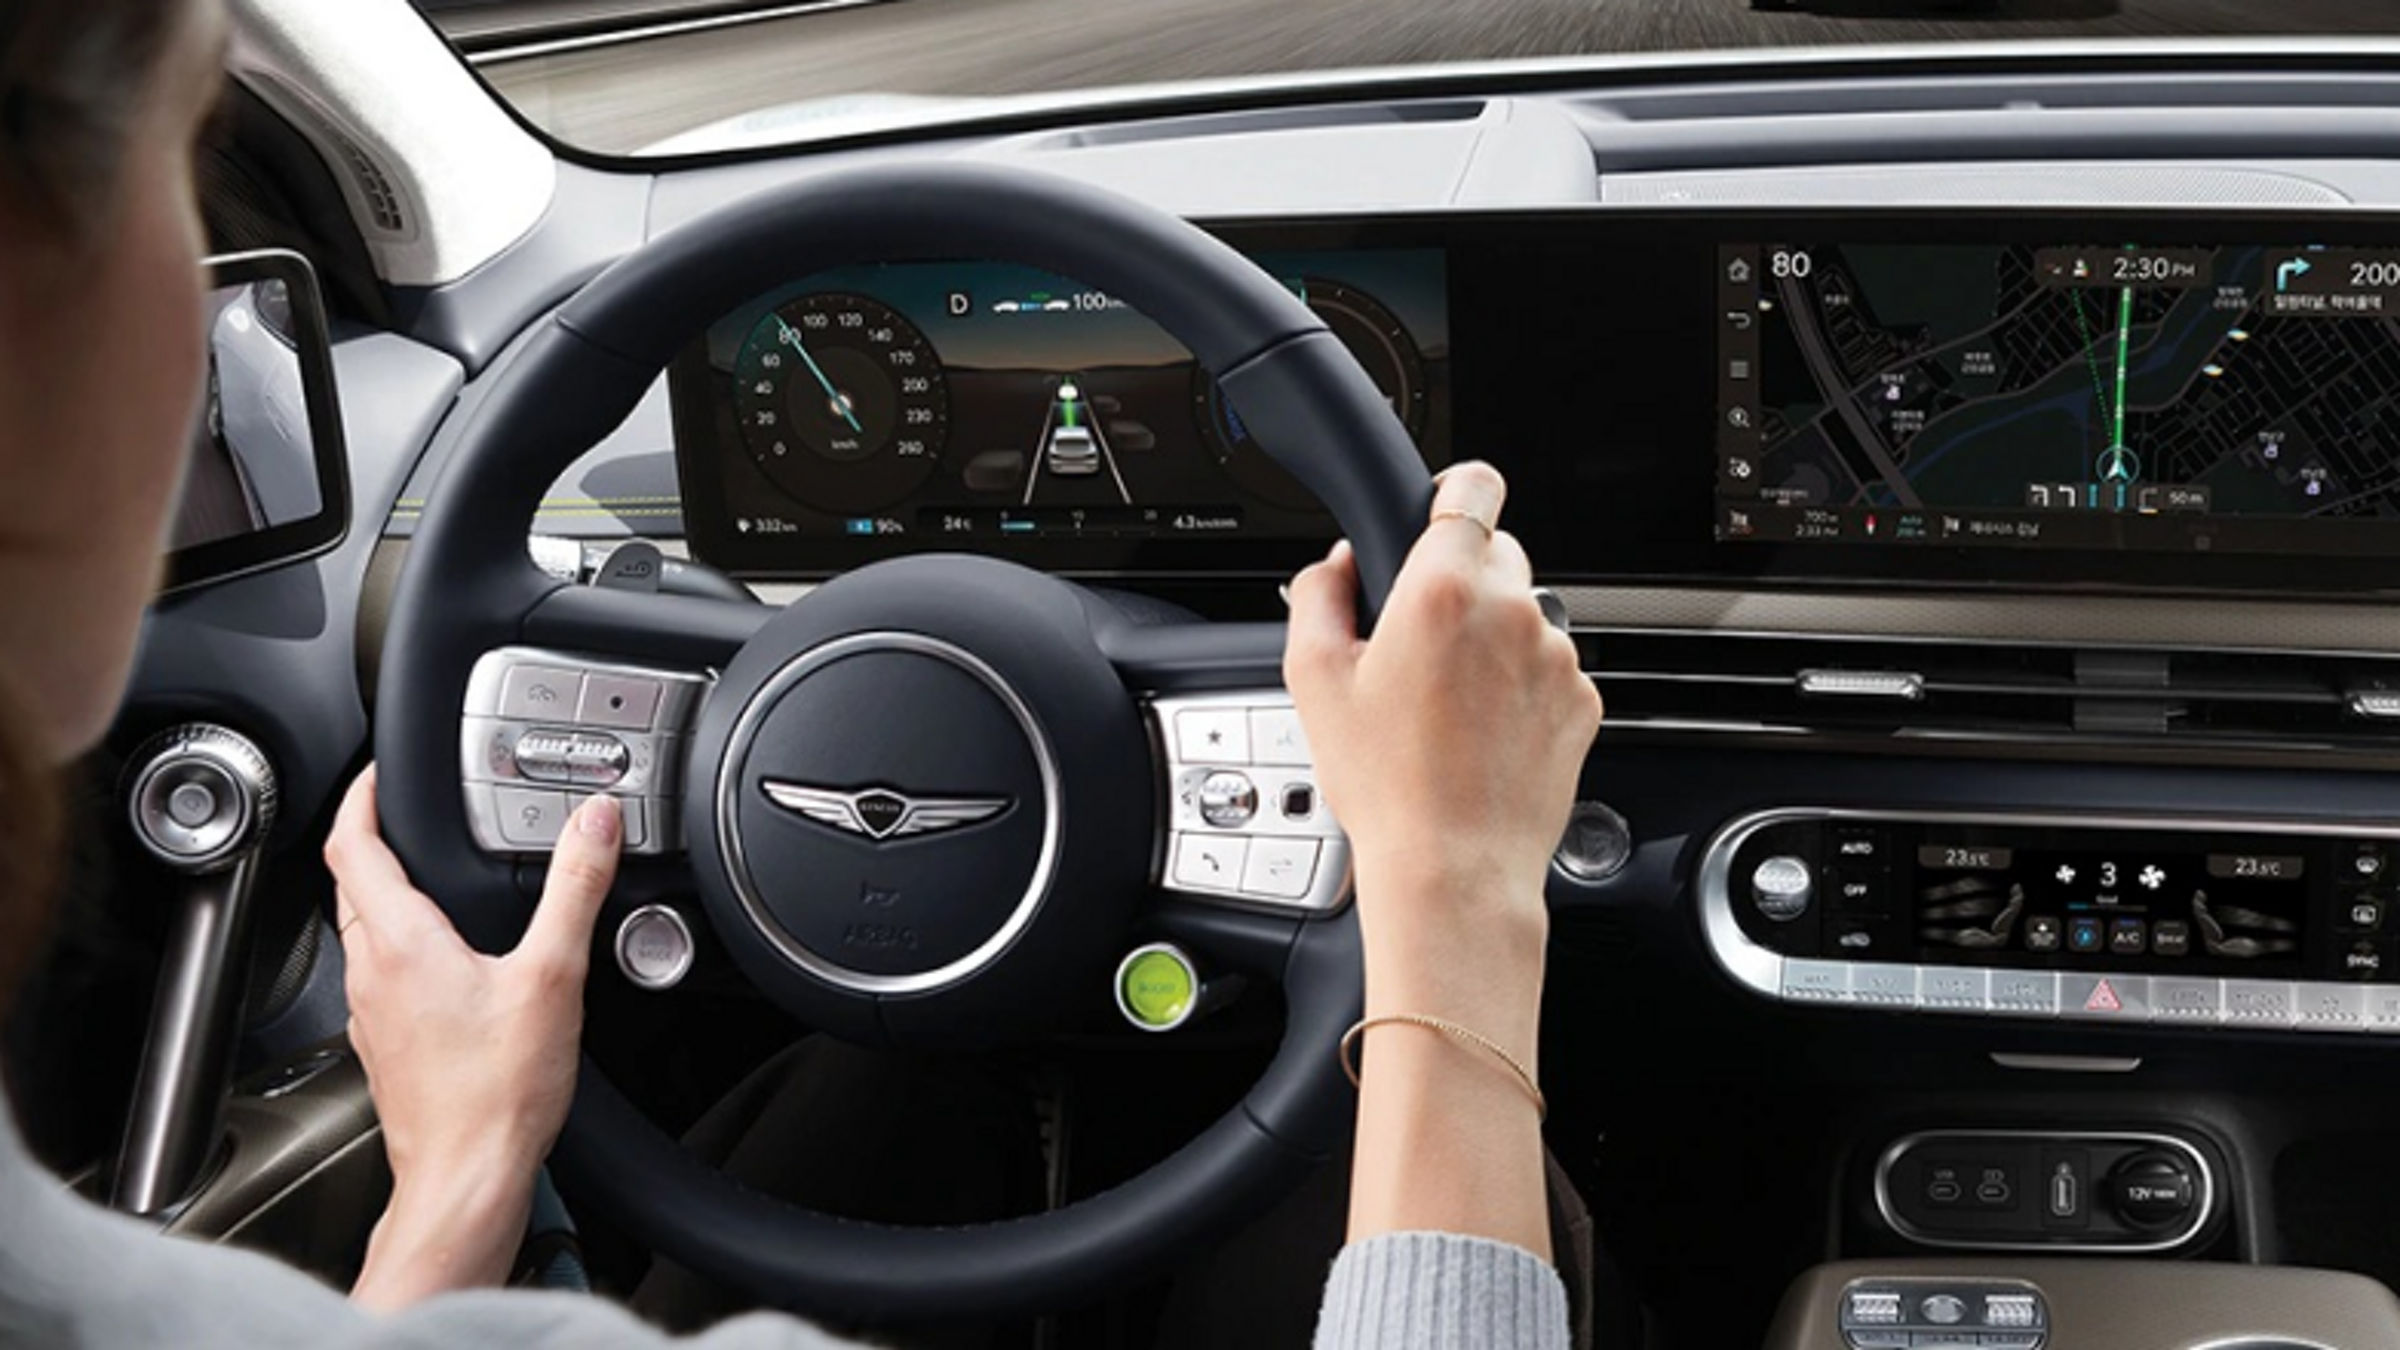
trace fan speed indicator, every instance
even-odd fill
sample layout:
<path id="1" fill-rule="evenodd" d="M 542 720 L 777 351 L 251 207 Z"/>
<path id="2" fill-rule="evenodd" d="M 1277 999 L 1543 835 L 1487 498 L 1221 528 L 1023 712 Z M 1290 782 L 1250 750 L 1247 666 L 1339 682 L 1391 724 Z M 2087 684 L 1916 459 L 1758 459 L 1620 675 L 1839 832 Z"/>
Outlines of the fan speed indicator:
<path id="1" fill-rule="evenodd" d="M 948 395 L 940 362 L 922 333 L 888 306 L 864 296 L 819 292 L 787 301 L 759 318 L 736 357 L 734 405 L 738 428 L 750 455 L 770 481 L 797 502 L 824 512 L 847 515 L 874 511 L 905 499 L 928 481 L 940 460 L 948 429 Z"/>

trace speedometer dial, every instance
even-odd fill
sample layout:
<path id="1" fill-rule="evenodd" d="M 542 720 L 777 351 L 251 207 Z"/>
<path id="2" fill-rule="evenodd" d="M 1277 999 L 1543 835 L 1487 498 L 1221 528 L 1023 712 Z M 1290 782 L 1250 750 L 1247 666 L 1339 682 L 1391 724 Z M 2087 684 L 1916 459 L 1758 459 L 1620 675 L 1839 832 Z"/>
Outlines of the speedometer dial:
<path id="1" fill-rule="evenodd" d="M 742 437 L 753 460 L 776 486 L 800 503 L 834 514 L 868 513 L 900 501 L 924 485 L 938 464 L 947 434 L 947 390 L 939 362 L 923 334 L 888 306 L 860 295 L 821 292 L 791 300 L 764 315 L 748 334 L 735 363 L 735 410 Z"/>
<path id="2" fill-rule="evenodd" d="M 1426 414 L 1427 385 L 1421 354 L 1405 326 L 1388 307 L 1360 290 L 1329 281 L 1308 277 L 1300 283 L 1304 300 L 1357 360 L 1388 401 L 1413 440 L 1421 436 Z M 1318 501 L 1252 438 L 1236 410 L 1204 371 L 1200 373 L 1194 396 L 1210 447 L 1238 488 L 1249 495 L 1291 511 L 1320 510 Z"/>

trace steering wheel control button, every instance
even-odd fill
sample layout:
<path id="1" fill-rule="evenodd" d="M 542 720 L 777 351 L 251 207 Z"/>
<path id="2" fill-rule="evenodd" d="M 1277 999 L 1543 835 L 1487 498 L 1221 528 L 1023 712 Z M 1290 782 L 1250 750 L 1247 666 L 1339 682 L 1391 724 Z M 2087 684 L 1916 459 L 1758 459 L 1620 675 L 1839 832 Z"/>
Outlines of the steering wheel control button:
<path id="1" fill-rule="evenodd" d="M 1179 757 L 1187 762 L 1197 764 L 1247 764 L 1251 762 L 1250 715 L 1246 710 L 1236 707 L 1182 709 L 1175 714 L 1174 724 Z"/>
<path id="2" fill-rule="evenodd" d="M 648 803 L 638 798 L 628 798 L 611 794 L 570 794 L 566 800 L 569 819 L 594 795 L 609 795 L 617 801 L 620 815 L 623 849 L 633 852 L 643 851 L 649 846 L 652 828 Z"/>
<path id="3" fill-rule="evenodd" d="M 1199 807 L 1203 820 L 1211 826 L 1230 829 L 1247 825 L 1257 813 L 1259 797 L 1255 784 L 1243 773 L 1227 770 L 1208 774 L 1199 787 Z"/>
<path id="4" fill-rule="evenodd" d="M 583 671 L 547 665 L 518 664 L 508 667 L 500 688 L 498 705 L 489 710 L 500 717 L 533 721 L 568 722 L 575 718 L 580 701 L 584 679 Z"/>
<path id="5" fill-rule="evenodd" d="M 1766 858 L 1754 869 L 1751 880 L 1753 903 L 1761 915 L 1775 922 L 1788 922 L 1798 918 L 1808 910 L 1814 891 L 1814 878 L 1808 864 L 1800 858 L 1787 855 Z"/>
<path id="6" fill-rule="evenodd" d="M 659 681 L 644 677 L 594 673 L 586 677 L 574 720 L 583 725 L 640 731 L 649 730 L 663 695 L 663 687 Z"/>
<path id="7" fill-rule="evenodd" d="M 689 972 L 696 956 L 693 934 L 680 913 L 670 906 L 653 904 L 635 910 L 619 925 L 613 949 L 620 972 L 636 987 L 654 992 L 674 988 Z"/>
<path id="8" fill-rule="evenodd" d="M 1239 893 L 1251 841 L 1242 837 L 1201 833 L 1188 833 L 1177 836 L 1171 874 L 1176 885 L 1190 889 L 1227 894 Z"/>
<path id="9" fill-rule="evenodd" d="M 1277 689 L 1242 692 L 1159 696 L 1148 705 L 1155 746 L 1164 753 L 1160 779 L 1167 797 L 1169 840 L 1159 854 L 1157 884 L 1171 891 L 1283 909 L 1329 913 L 1346 900 L 1350 885 L 1348 842 L 1316 783 L 1304 736 L 1287 694 Z M 1234 863 L 1233 850 L 1213 850 L 1211 856 L 1187 856 L 1195 838 L 1240 836 L 1244 844 L 1229 875 L 1209 871 L 1208 862 Z M 1236 768 L 1223 753 L 1229 743 L 1244 755 L 1247 767 Z M 1225 733 L 1213 746 L 1206 738 L 1213 729 Z"/>
<path id="10" fill-rule="evenodd" d="M 1254 762 L 1262 766 L 1309 767 L 1314 763 L 1297 711 L 1290 708 L 1262 708 L 1249 711 L 1249 743 Z"/>
<path id="11" fill-rule="evenodd" d="M 494 806 L 501 835 L 513 847 L 547 849 L 553 847 L 560 835 L 568 812 L 566 794 L 557 791 L 519 787 L 499 787 L 494 789 Z"/>
<path id="12" fill-rule="evenodd" d="M 1617 875 L 1632 858 L 1633 843 L 1629 826 L 1624 817 L 1606 804 L 1595 801 L 1580 801 L 1573 807 L 1552 863 L 1562 874 L 1579 882 L 1598 883 Z"/>
<path id="13" fill-rule="evenodd" d="M 1318 859 L 1319 844 L 1315 840 L 1271 838 L 1257 838 L 1250 841 L 1240 888 L 1245 894 L 1279 900 L 1297 900 L 1307 895 L 1311 888 Z"/>
<path id="14" fill-rule="evenodd" d="M 704 674 L 628 666 L 542 649 L 508 647 L 484 653 L 470 673 L 461 723 L 461 770 L 470 826 L 479 847 L 498 854 L 546 852 L 556 838 L 522 826 L 502 829 L 504 814 L 490 785 L 555 788 L 571 796 L 603 788 L 621 801 L 627 821 L 626 851 L 641 854 L 662 854 L 680 847 L 679 772 L 690 719 L 713 680 Z"/>
<path id="15" fill-rule="evenodd" d="M 1118 965 L 1114 985 L 1117 1008 L 1129 1023 L 1142 1031 L 1156 1033 L 1171 1031 L 1187 1023 L 1200 1008 L 1204 985 L 1194 964 L 1184 952 L 1171 944 L 1159 943 L 1136 948 Z"/>
<path id="16" fill-rule="evenodd" d="M 1316 816 L 1318 797 L 1313 784 L 1303 781 L 1296 781 L 1285 784 L 1280 791 L 1279 796 L 1281 814 L 1287 821 L 1302 822 L 1310 821 Z"/>

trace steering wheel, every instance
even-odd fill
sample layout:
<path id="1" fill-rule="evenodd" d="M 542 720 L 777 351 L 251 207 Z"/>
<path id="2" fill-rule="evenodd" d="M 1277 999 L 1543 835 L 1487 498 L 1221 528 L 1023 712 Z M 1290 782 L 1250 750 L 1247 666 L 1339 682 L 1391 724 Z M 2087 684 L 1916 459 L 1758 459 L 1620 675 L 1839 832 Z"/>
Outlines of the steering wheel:
<path id="1" fill-rule="evenodd" d="M 491 803 L 542 774 L 506 718 L 536 693 L 510 670 L 558 673 L 589 703 L 600 679 L 658 677 L 670 691 L 644 733 L 599 733 L 633 750 L 618 786 L 656 857 L 627 857 L 618 895 L 697 893 L 716 937 L 758 992 L 813 1028 L 868 1045 L 953 1050 L 1027 1043 L 1107 982 L 1138 933 L 1167 937 L 1216 969 L 1281 985 L 1288 1011 L 1283 1041 L 1245 1099 L 1167 1159 L 1113 1189 L 1031 1217 L 942 1228 L 875 1225 L 819 1214 L 745 1188 L 684 1151 L 586 1060 L 554 1162 L 573 1192 L 658 1252 L 774 1304 L 867 1323 L 1015 1316 L 1087 1300 L 1261 1211 L 1344 1140 L 1354 1107 L 1335 1046 L 1362 1006 L 1361 958 L 1341 834 L 1323 815 L 1296 826 L 1268 796 L 1246 826 L 1315 861 L 1254 886 L 1189 884 L 1179 848 L 1240 837 L 1241 794 L 1220 777 L 1203 822 L 1194 794 L 1213 770 L 1289 787 L 1311 773 L 1278 678 L 1283 629 L 1132 610 L 1072 583 L 996 559 L 932 554 L 873 564 L 827 582 L 786 609 L 565 585 L 534 567 L 524 545 L 539 498 L 573 460 L 625 418 L 683 343 L 744 301 L 806 273 L 857 263 L 982 259 L 1040 267 L 1117 295 L 1182 342 L 1218 380 L 1259 442 L 1328 506 L 1356 548 L 1367 611 L 1380 605 L 1425 517 L 1433 488 L 1410 438 L 1347 350 L 1293 294 L 1227 246 L 1177 218 L 1101 190 L 1012 168 L 936 162 L 836 173 L 769 190 L 663 234 L 605 271 L 521 340 L 454 418 L 447 461 L 411 544 L 382 650 L 376 736 L 382 826 L 413 877 L 479 949 L 504 950 L 523 933 L 544 859 L 495 854 Z M 669 725 L 677 691 L 706 689 L 694 720 Z"/>

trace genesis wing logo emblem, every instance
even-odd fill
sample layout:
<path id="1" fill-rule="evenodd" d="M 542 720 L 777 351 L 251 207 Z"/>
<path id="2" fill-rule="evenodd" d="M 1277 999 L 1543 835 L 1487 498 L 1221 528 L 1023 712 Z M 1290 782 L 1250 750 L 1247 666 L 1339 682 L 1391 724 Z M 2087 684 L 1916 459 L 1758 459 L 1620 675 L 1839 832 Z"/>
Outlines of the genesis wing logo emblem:
<path id="1" fill-rule="evenodd" d="M 954 829 L 988 820 L 1004 811 L 1010 804 L 1007 798 L 910 797 L 881 787 L 842 792 L 777 780 L 761 780 L 761 789 L 773 803 L 815 822 L 879 841 L 920 836 Z"/>

